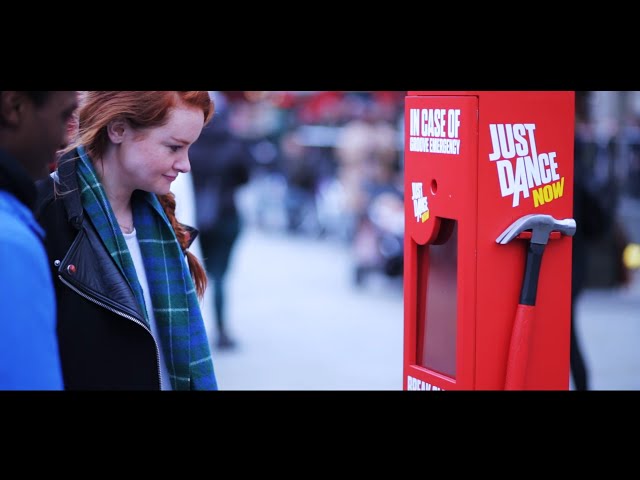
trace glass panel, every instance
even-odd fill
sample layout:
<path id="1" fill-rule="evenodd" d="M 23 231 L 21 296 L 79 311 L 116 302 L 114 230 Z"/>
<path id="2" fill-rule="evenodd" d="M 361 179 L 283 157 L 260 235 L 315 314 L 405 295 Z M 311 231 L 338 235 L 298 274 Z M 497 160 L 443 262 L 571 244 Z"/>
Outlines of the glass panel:
<path id="1" fill-rule="evenodd" d="M 429 263 L 426 289 L 426 312 L 423 328 L 418 328 L 423 333 L 422 343 L 422 351 L 417 353 L 421 366 L 455 378 L 456 372 L 457 303 L 457 252 L 458 246 L 457 229 L 457 222 L 453 220 L 441 220 L 445 222 L 453 222 L 451 235 L 445 242 L 439 245 L 427 245 L 425 251 L 429 257 Z"/>

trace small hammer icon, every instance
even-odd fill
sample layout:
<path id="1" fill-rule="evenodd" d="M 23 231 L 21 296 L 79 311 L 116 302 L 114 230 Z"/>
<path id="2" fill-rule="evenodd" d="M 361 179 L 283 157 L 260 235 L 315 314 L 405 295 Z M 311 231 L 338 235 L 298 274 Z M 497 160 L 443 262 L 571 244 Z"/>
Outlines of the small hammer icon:
<path id="1" fill-rule="evenodd" d="M 530 214 L 520 218 L 510 225 L 495 241 L 500 244 L 507 244 L 525 231 L 531 231 L 531 238 L 528 245 L 526 262 L 520 297 L 515 316 L 510 344 L 505 385 L 506 390 L 524 390 L 528 355 L 529 345 L 537 293 L 537 287 L 543 253 L 546 245 L 553 231 L 569 236 L 574 236 L 576 229 L 576 223 L 574 219 L 557 220 L 550 215 L 540 214 Z"/>

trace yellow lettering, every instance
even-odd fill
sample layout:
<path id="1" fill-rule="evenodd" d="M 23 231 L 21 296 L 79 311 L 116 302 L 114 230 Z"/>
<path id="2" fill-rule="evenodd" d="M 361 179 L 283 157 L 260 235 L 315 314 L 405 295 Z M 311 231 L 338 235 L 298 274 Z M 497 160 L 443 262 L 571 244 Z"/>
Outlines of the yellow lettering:
<path id="1" fill-rule="evenodd" d="M 564 178 L 563 176 L 561 179 L 553 184 L 554 196 L 554 198 L 559 198 L 563 196 Z"/>
<path id="2" fill-rule="evenodd" d="M 543 189 L 542 187 L 533 191 L 534 207 L 539 207 L 537 206 L 542 205 L 546 202 L 545 201 L 543 193 Z"/>
<path id="3" fill-rule="evenodd" d="M 537 207 L 553 200 L 559 198 L 563 196 L 564 188 L 564 176 L 559 181 L 546 185 L 535 190 L 533 192 L 534 207 L 538 208 Z"/>

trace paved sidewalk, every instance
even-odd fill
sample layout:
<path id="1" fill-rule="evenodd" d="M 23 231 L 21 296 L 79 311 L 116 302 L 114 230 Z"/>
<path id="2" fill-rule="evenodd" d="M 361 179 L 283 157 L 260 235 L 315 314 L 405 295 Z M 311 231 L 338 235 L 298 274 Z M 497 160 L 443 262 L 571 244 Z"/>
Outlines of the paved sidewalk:
<path id="1" fill-rule="evenodd" d="M 315 240 L 247 229 L 241 238 L 229 273 L 228 302 L 230 329 L 239 342 L 238 350 L 213 352 L 220 389 L 229 390 L 402 390 L 403 300 L 401 286 L 375 280 L 363 289 L 356 289 L 352 283 L 351 261 L 348 250 L 335 242 Z M 586 290 L 578 303 L 578 333 L 590 372 L 592 390 L 640 390 L 640 277 L 635 275 L 632 287 L 622 290 Z"/>
<path id="2" fill-rule="evenodd" d="M 590 390 L 640 390 L 640 283 L 636 272 L 634 283 L 627 288 L 606 290 L 586 290 L 579 299 L 577 307 L 577 320 L 578 334 L 590 375 Z"/>

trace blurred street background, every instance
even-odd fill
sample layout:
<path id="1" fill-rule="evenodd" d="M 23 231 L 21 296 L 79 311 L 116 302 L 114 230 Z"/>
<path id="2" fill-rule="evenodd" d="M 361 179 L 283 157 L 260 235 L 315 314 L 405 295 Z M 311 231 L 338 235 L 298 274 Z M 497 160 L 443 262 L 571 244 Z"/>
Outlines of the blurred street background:
<path id="1" fill-rule="evenodd" d="M 216 344 L 212 284 L 203 305 L 220 388 L 224 390 L 402 390 L 403 339 L 402 243 L 403 219 L 403 120 L 405 91 L 339 92 L 237 92 L 214 92 L 217 106 L 226 111 L 229 132 L 246 146 L 252 157 L 249 179 L 234 194 L 241 220 L 240 232 L 229 259 L 225 295 L 225 317 L 227 333 L 233 342 Z M 604 193 L 615 221 L 607 232 L 588 244 L 589 265 L 585 280 L 586 288 L 577 301 L 577 331 L 589 373 L 591 390 L 640 390 L 640 270 L 622 262 L 626 246 L 640 242 L 640 92 L 578 92 L 576 108 L 585 114 L 584 141 L 589 155 L 579 168 L 586 168 L 595 188 Z"/>

